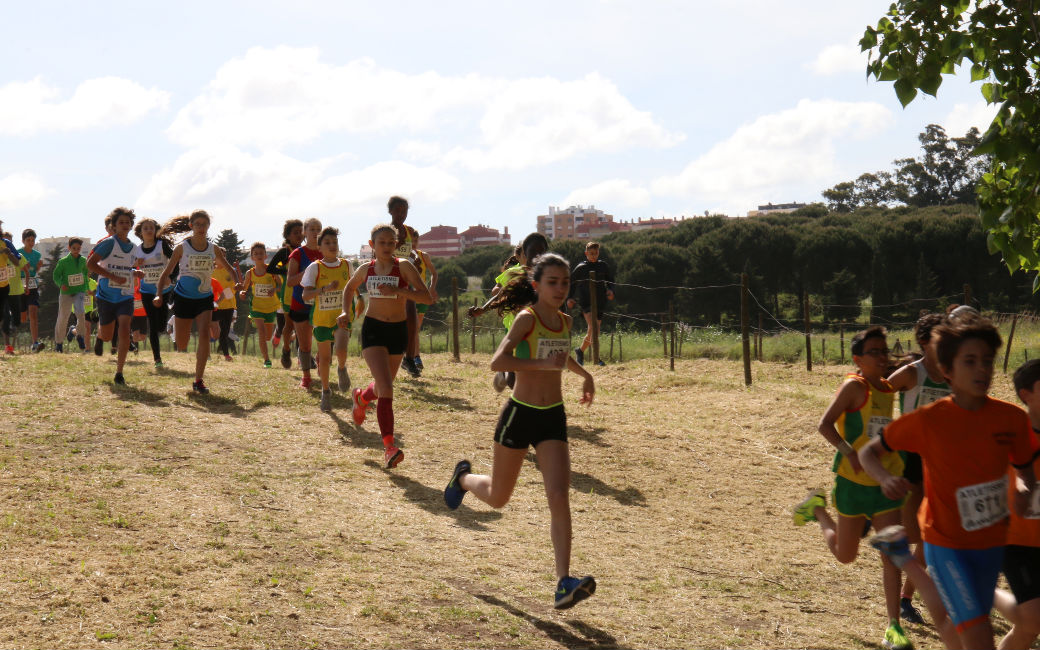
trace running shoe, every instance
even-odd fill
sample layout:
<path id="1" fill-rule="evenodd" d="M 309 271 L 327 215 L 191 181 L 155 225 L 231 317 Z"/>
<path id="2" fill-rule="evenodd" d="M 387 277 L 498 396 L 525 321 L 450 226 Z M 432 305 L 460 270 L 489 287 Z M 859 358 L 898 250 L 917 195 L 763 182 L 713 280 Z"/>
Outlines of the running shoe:
<path id="1" fill-rule="evenodd" d="M 420 372 L 424 370 L 423 362 L 420 356 L 416 355 L 413 359 L 413 363 Z"/>
<path id="2" fill-rule="evenodd" d="M 352 393 L 352 399 L 353 403 L 352 414 L 355 425 L 360 426 L 364 423 L 366 415 L 366 406 L 362 400 L 362 389 L 358 388 L 355 388 Z"/>
<path id="3" fill-rule="evenodd" d="M 385 449 L 384 454 L 384 464 L 387 469 L 391 469 L 395 467 L 403 460 L 404 456 L 403 451 L 394 446 L 390 446 Z"/>
<path id="4" fill-rule="evenodd" d="M 342 393 L 348 391 L 351 385 L 351 380 L 346 367 L 337 367 L 338 388 Z"/>
<path id="5" fill-rule="evenodd" d="M 401 367 L 407 371 L 413 378 L 417 378 L 421 376 L 421 372 L 416 366 L 412 358 L 406 356 L 402 358 Z"/>
<path id="6" fill-rule="evenodd" d="M 263 365 L 264 369 L 270 369 L 273 367 L 272 363 L 270 359 L 265 359 Z"/>
<path id="7" fill-rule="evenodd" d="M 43 342 L 38 342 L 37 345 L 36 352 L 41 352 L 45 347 L 45 343 Z"/>
<path id="8" fill-rule="evenodd" d="M 901 568 L 913 558 L 909 545 L 904 527 L 900 525 L 893 525 L 885 528 L 869 539 L 869 544 L 886 556 L 896 566 Z"/>
<path id="9" fill-rule="evenodd" d="M 154 362 L 154 368 L 156 369 L 160 369 L 164 367 L 164 363 L 160 360 L 158 360 Z"/>
<path id="10" fill-rule="evenodd" d="M 272 338 L 272 343 L 275 348 L 277 348 L 281 342 L 281 338 L 277 336 L 276 336 Z"/>
<path id="11" fill-rule="evenodd" d="M 192 386 L 192 390 L 200 394 L 205 395 L 209 394 L 209 389 L 207 388 L 202 380 L 193 382 Z"/>
<path id="12" fill-rule="evenodd" d="M 586 576 L 579 578 L 569 576 L 559 579 L 555 594 L 554 609 L 569 609 L 582 600 L 586 599 L 595 593 L 596 587 L 595 579 L 591 576 Z"/>
<path id="13" fill-rule="evenodd" d="M 604 361 L 602 360 L 598 360 L 596 363 L 597 366 L 601 366 L 601 367 L 606 365 Z"/>
<path id="14" fill-rule="evenodd" d="M 471 462 L 465 459 L 458 462 L 454 470 L 452 477 L 444 491 L 444 500 L 446 504 L 451 510 L 455 510 L 460 506 L 467 491 L 461 488 L 459 481 L 462 474 L 471 472 Z"/>
<path id="15" fill-rule="evenodd" d="M 233 358 L 230 354 L 225 354 L 224 356 L 224 360 L 227 362 L 233 362 L 234 359 Z"/>
<path id="16" fill-rule="evenodd" d="M 302 379 L 300 384 L 300 388 L 307 389 L 311 388 L 312 382 L 312 377 L 308 375 L 304 375 Z"/>
<path id="17" fill-rule="evenodd" d="M 129 345 L 129 351 L 135 353 L 136 355 L 139 351 L 139 348 L 136 342 L 132 341 L 131 341 Z"/>
<path id="18" fill-rule="evenodd" d="M 117 385 L 125 385 L 126 383 L 123 374 L 119 372 L 115 373 L 113 382 Z"/>
<path id="19" fill-rule="evenodd" d="M 321 393 L 320 406 L 320 410 L 323 412 L 331 412 L 332 409 L 331 404 L 331 390 L 323 389 Z"/>
<path id="20" fill-rule="evenodd" d="M 103 354 L 104 341 L 99 338 L 95 339 L 94 352 L 96 356 L 102 356 Z M 81 351 L 85 347 L 81 345 Z M 78 341 L 80 337 L 77 337 Z"/>
<path id="21" fill-rule="evenodd" d="M 898 622 L 893 620 L 887 629 L 882 643 L 882 647 L 888 650 L 913 650 L 913 645 Z"/>
<path id="22" fill-rule="evenodd" d="M 55 352 L 61 354 L 59 353 L 63 353 L 63 345 L 60 341 L 55 344 Z"/>
<path id="23" fill-rule="evenodd" d="M 291 351 L 288 347 L 284 347 L 281 356 L 281 363 L 282 367 L 289 370 L 292 366 Z"/>
<path id="24" fill-rule="evenodd" d="M 907 622 L 920 625 L 925 624 L 924 620 L 919 609 L 914 606 L 912 599 L 904 597 L 900 599 L 900 611 L 901 619 Z"/>
<path id="25" fill-rule="evenodd" d="M 814 513 L 815 507 L 826 507 L 825 493 L 821 489 L 816 489 L 811 491 L 807 497 L 794 508 L 793 515 L 793 521 L 796 526 L 802 526 L 811 521 L 817 521 Z"/>
<path id="26" fill-rule="evenodd" d="M 86 344 L 84 339 L 82 335 L 77 335 L 75 338 L 79 347 L 81 351 L 86 349 Z"/>
<path id="27" fill-rule="evenodd" d="M 507 384 L 507 377 L 505 372 L 500 371 L 495 373 L 493 380 L 493 387 L 496 392 L 501 392 L 506 388 Z"/>
<path id="28" fill-rule="evenodd" d="M 6 354 L 12 355 L 16 354 L 13 346 L 11 345 L 7 345 L 6 344 L 5 349 Z"/>
<path id="29" fill-rule="evenodd" d="M 66 341 L 71 343 L 74 338 L 76 337 L 75 332 L 75 326 L 69 326 L 66 335 Z"/>
<path id="30" fill-rule="evenodd" d="M 31 346 L 31 352 L 35 353 L 38 352 L 38 344 L 37 342 L 33 342 Z"/>
<path id="31" fill-rule="evenodd" d="M 580 348 L 575 348 L 574 353 L 575 351 L 575 359 L 579 365 L 584 365 L 584 351 Z"/>

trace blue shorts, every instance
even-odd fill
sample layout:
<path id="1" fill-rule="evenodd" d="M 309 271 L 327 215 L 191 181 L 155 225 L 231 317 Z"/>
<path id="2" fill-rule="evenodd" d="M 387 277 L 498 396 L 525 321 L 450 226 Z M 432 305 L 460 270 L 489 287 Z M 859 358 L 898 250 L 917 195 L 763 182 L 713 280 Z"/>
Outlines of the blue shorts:
<path id="1" fill-rule="evenodd" d="M 116 320 L 122 316 L 132 317 L 134 309 L 134 301 L 132 298 L 118 302 L 110 302 L 101 298 L 96 298 L 97 309 L 100 316 L 100 325 L 104 326 Z"/>
<path id="2" fill-rule="evenodd" d="M 994 592 L 1004 559 L 1004 546 L 982 549 L 957 549 L 944 547 L 924 542 L 924 551 L 926 563 L 946 609 L 958 632 L 988 619 L 994 600 Z"/>

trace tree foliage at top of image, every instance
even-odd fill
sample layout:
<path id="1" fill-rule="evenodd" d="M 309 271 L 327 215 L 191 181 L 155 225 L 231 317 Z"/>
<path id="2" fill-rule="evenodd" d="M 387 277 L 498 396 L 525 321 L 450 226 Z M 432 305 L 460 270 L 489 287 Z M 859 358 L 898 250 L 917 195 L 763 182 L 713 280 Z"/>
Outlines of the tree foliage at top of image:
<path id="1" fill-rule="evenodd" d="M 942 126 L 931 124 L 918 137 L 922 150 L 921 157 L 896 159 L 894 172 L 882 171 L 861 174 L 856 180 L 840 183 L 822 193 L 832 212 L 851 212 L 859 208 L 904 205 L 919 207 L 976 203 L 976 184 L 991 163 L 988 156 L 975 152 L 981 141 L 979 130 L 973 127 L 962 137 L 949 137 Z"/>
<path id="2" fill-rule="evenodd" d="M 983 227 L 988 231 L 987 242 L 990 253 L 1001 253 L 1009 270 L 1040 270 L 1040 102 L 1040 19 L 1036 0 L 980 0 L 968 1 L 900 0 L 892 4 L 887 14 L 875 26 L 867 28 L 860 42 L 862 50 L 871 52 L 866 72 L 880 81 L 892 81 L 899 101 L 906 106 L 921 92 L 935 96 L 942 82 L 942 74 L 953 74 L 960 64 L 970 64 L 971 81 L 982 82 L 980 92 L 988 103 L 999 108 L 975 152 L 992 155 L 992 165 L 977 183 L 977 195 Z M 1040 273 L 1032 286 L 1040 289 Z"/>

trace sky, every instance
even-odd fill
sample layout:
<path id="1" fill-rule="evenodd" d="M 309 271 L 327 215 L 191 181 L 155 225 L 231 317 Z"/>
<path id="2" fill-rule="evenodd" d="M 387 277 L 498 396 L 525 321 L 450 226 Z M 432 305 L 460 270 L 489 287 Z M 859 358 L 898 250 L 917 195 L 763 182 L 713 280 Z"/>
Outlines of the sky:
<path id="1" fill-rule="evenodd" d="M 367 241 L 371 226 L 387 219 L 386 200 L 395 193 L 411 200 L 409 223 L 421 233 L 435 225 L 508 227 L 515 241 L 532 231 L 549 206 L 594 205 L 619 219 L 702 216 L 707 212 L 742 216 L 762 203 L 821 201 L 821 190 L 919 153 L 918 135 L 930 123 L 943 125 L 952 137 L 988 124 L 993 113 L 965 74 L 946 77 L 937 98 L 922 96 L 903 110 L 890 84 L 868 80 L 857 39 L 888 10 L 889 0 L 775 2 L 648 0 L 373 2 L 266 1 L 98 2 L 6 3 L 0 30 L 0 218 L 14 235 L 31 226 L 42 236 L 103 236 L 103 216 L 120 204 L 160 221 L 201 208 L 212 214 L 211 236 L 232 227 L 247 244 L 257 240 L 277 245 L 285 219 L 316 217 L 340 230 L 341 249 L 351 254 Z"/>

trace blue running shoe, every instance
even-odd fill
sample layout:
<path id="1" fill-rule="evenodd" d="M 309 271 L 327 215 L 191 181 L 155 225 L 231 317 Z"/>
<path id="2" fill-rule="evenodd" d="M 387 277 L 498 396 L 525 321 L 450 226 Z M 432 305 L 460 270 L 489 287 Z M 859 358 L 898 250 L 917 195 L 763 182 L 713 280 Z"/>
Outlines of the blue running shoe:
<path id="1" fill-rule="evenodd" d="M 462 460 L 457 463 L 452 477 L 444 491 L 444 499 L 447 506 L 453 510 L 457 509 L 462 503 L 466 490 L 462 489 L 459 483 L 460 475 L 471 472 L 471 463 L 467 460 Z"/>
<path id="2" fill-rule="evenodd" d="M 908 542 L 904 527 L 899 525 L 885 527 L 869 540 L 870 545 L 881 552 L 896 566 L 901 568 L 913 558 Z"/>
<path id="3" fill-rule="evenodd" d="M 568 576 L 561 579 L 558 583 L 555 595 L 554 609 L 569 609 L 579 602 L 589 597 L 595 593 L 596 587 L 595 579 L 591 576 L 586 576 L 579 578 Z"/>

